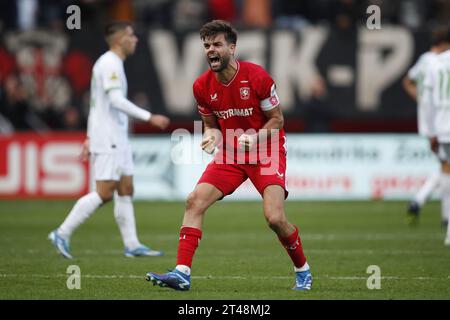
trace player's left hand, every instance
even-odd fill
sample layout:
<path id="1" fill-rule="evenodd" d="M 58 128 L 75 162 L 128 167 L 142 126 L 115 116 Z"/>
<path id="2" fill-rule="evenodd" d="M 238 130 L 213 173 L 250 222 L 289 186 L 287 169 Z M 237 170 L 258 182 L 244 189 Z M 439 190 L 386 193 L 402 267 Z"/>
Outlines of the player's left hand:
<path id="1" fill-rule="evenodd" d="M 238 139 L 238 143 L 241 148 L 246 151 L 250 151 L 253 147 L 256 142 L 257 138 L 257 136 L 255 135 L 242 134 Z"/>

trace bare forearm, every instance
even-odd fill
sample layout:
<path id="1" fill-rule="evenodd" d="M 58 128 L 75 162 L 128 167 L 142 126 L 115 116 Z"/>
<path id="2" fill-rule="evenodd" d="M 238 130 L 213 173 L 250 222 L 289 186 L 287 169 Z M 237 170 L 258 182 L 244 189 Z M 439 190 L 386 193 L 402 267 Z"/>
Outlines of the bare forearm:
<path id="1" fill-rule="evenodd" d="M 275 118 L 270 118 L 266 123 L 258 132 L 258 140 L 267 139 L 271 137 L 274 132 L 277 132 L 284 127 L 284 119 L 281 117 L 273 117 Z"/>
<path id="2" fill-rule="evenodd" d="M 413 100 L 417 100 L 417 87 L 414 81 L 413 81 L 407 77 L 406 76 L 403 80 L 403 87 L 404 89 L 407 93 Z"/>
<path id="3" fill-rule="evenodd" d="M 202 117 L 204 129 L 204 137 L 211 136 L 215 136 L 213 137 L 218 138 L 217 136 L 220 131 L 219 125 L 216 118 L 212 117 Z"/>

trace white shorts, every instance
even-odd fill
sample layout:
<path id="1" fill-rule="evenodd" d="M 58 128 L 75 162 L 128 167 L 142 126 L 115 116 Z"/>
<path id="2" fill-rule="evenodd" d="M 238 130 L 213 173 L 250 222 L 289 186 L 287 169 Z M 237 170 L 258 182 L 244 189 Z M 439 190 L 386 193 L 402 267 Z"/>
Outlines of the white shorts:
<path id="1" fill-rule="evenodd" d="M 438 157 L 441 161 L 445 161 L 448 163 L 450 163 L 450 143 L 439 143 L 438 156 Z"/>
<path id="2" fill-rule="evenodd" d="M 92 159 L 94 171 L 94 177 L 95 181 L 101 181 L 110 180 L 119 181 L 122 176 L 133 176 L 133 165 L 132 152 L 130 146 L 126 145 L 116 152 L 114 153 L 92 153 Z"/>

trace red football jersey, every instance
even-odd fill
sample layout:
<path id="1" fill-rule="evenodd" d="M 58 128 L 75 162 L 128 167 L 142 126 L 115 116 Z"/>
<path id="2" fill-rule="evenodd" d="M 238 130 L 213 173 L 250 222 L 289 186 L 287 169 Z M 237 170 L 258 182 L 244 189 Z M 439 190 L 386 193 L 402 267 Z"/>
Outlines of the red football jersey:
<path id="1" fill-rule="evenodd" d="M 276 93 L 274 81 L 270 76 L 261 66 L 248 62 L 237 61 L 237 72 L 228 84 L 224 84 L 217 80 L 213 71 L 209 70 L 200 76 L 193 84 L 193 92 L 198 104 L 198 112 L 204 116 L 215 116 L 218 120 L 224 142 L 218 146 L 223 152 L 223 146 L 227 146 L 227 160 L 229 151 L 233 151 L 232 159 L 237 160 L 237 155 L 243 153 L 237 142 L 238 137 L 243 133 L 252 134 L 258 132 L 268 120 L 263 112 L 279 106 L 279 99 Z M 286 152 L 285 147 L 285 131 L 282 129 L 267 142 L 258 142 L 258 146 L 254 146 L 251 152 L 245 152 L 246 164 L 251 153 L 254 157 L 258 151 L 258 163 L 263 153 L 273 153 L 270 146 L 276 142 L 279 147 L 276 151 Z"/>

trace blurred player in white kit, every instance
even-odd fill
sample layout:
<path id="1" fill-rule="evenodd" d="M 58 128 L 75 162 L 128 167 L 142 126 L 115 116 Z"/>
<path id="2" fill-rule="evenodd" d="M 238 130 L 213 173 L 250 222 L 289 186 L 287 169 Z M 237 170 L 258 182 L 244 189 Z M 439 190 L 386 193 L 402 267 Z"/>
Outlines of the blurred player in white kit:
<path id="1" fill-rule="evenodd" d="M 424 80 L 424 92 L 425 98 L 431 106 L 431 120 L 430 125 L 431 131 L 435 133 L 434 144 L 438 146 L 439 157 L 445 162 L 441 183 L 442 195 L 442 211 L 448 221 L 450 214 L 450 122 L 450 28 L 447 27 L 447 36 L 446 41 L 442 45 L 444 49 L 431 64 L 427 70 Z M 450 224 L 447 223 L 447 232 L 444 244 L 450 246 Z"/>
<path id="2" fill-rule="evenodd" d="M 96 190 L 84 196 L 78 200 L 62 224 L 49 234 L 49 238 L 60 254 L 64 257 L 69 259 L 73 258 L 70 249 L 69 241 L 72 234 L 80 225 L 88 219 L 97 208 L 114 198 L 114 215 L 121 234 L 125 249 L 124 253 L 126 257 L 149 256 L 161 256 L 162 252 L 154 250 L 140 243 L 137 236 L 134 210 L 132 202 L 133 188 L 133 165 L 131 149 L 128 138 L 128 116 L 144 121 L 150 125 L 163 130 L 169 125 L 169 120 L 166 116 L 154 114 L 135 105 L 127 99 L 127 81 L 123 64 L 126 58 L 134 53 L 138 40 L 135 34 L 131 23 L 122 21 L 110 23 L 105 29 L 105 38 L 109 48 L 96 62 L 93 68 L 91 83 L 91 96 L 87 138 L 83 151 L 83 157 L 88 159 L 88 153 L 91 157 L 96 185 Z"/>
<path id="3" fill-rule="evenodd" d="M 420 135 L 428 139 L 432 150 L 438 157 L 441 164 L 441 171 L 430 175 L 408 206 L 408 214 L 410 223 L 415 224 L 418 219 L 420 211 L 432 193 L 442 185 L 443 179 L 445 179 L 445 172 L 450 172 L 450 165 L 443 159 L 439 155 L 436 134 L 433 129 L 433 125 L 432 112 L 430 103 L 424 91 L 424 79 L 427 71 L 436 60 L 439 54 L 446 50 L 448 41 L 448 28 L 441 26 L 433 29 L 432 34 L 432 46 L 430 50 L 422 54 L 403 80 L 403 85 L 405 90 L 413 99 L 417 101 L 417 109 L 418 131 Z M 449 222 L 445 210 L 441 211 L 442 224 L 445 225 Z M 450 205 L 444 202 L 448 201 L 442 198 L 443 204 L 443 208 Z"/>

